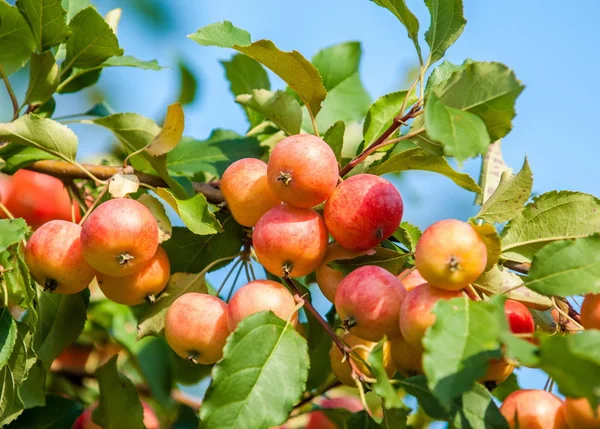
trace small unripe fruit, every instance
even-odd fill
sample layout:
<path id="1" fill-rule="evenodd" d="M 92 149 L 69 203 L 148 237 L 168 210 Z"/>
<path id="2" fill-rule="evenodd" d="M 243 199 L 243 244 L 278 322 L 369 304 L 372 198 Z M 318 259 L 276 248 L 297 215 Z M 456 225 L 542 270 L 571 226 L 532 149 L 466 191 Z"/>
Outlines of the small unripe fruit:
<path id="1" fill-rule="evenodd" d="M 345 409 L 353 413 L 360 412 L 363 408 L 362 402 L 357 397 L 351 396 L 343 396 L 324 400 L 318 405 L 323 408 L 328 409 Z M 310 417 L 306 429 L 338 429 L 338 426 L 328 418 L 326 414 L 320 411 L 315 411 L 310 413 Z"/>
<path id="2" fill-rule="evenodd" d="M 376 266 L 364 266 L 355 270 L 343 279 L 338 287 L 335 298 L 335 306 L 345 328 L 361 338 L 371 341 L 378 341 L 386 335 L 390 338 L 399 335 L 399 319 L 400 309 L 406 295 L 406 291 L 398 278 L 383 268 Z"/>
<path id="3" fill-rule="evenodd" d="M 332 243 L 328 248 L 323 262 L 316 271 L 316 280 L 319 287 L 324 296 L 331 302 L 333 303 L 335 299 L 335 293 L 339 284 L 344 279 L 344 274 L 340 271 L 330 268 L 326 265 L 336 260 L 351 259 L 360 256 L 367 252 L 353 252 L 346 249 L 337 243 Z"/>
<path id="4" fill-rule="evenodd" d="M 397 370 L 406 377 L 423 374 L 423 368 L 422 364 L 423 354 L 422 350 L 411 345 L 401 336 L 397 336 L 391 340 L 391 353 L 392 359 Z"/>
<path id="5" fill-rule="evenodd" d="M 330 351 L 330 358 L 332 370 L 337 379 L 343 384 L 352 387 L 356 387 L 356 384 L 352 377 L 352 372 L 348 363 L 344 361 L 342 353 L 336 345 L 332 344 Z M 341 338 L 360 358 L 366 362 L 371 352 L 378 343 L 368 341 L 346 332 Z M 388 341 L 383 344 L 383 362 L 385 371 L 389 377 L 393 376 L 396 370 L 393 363 L 391 355 L 391 343 Z M 374 377 L 366 366 L 359 359 L 353 359 L 358 369 L 367 377 Z"/>
<path id="6" fill-rule="evenodd" d="M 563 406 L 567 423 L 570 429 L 596 429 L 600 428 L 600 406 L 598 406 L 594 412 L 587 398 L 566 398 Z"/>
<path id="7" fill-rule="evenodd" d="M 580 313 L 582 326 L 586 329 L 595 329 L 600 330 L 600 294 L 587 294 L 583 300 Z"/>
<path id="8" fill-rule="evenodd" d="M 484 271 L 487 261 L 487 250 L 484 242 L 474 228 L 467 223 L 452 218 L 435 223 L 424 231 L 416 246 L 415 259 L 416 266 L 422 275 L 431 285 L 448 290 L 460 290 L 476 280 Z"/>
<path id="9" fill-rule="evenodd" d="M 339 244 L 348 250 L 359 251 L 366 250 L 374 247 L 382 241 L 392 235 L 401 223 L 404 208 L 402 199 L 397 189 L 386 179 L 370 174 L 358 174 L 343 181 L 335 190 L 325 205 L 324 216 L 327 227 L 330 233 Z"/>
<path id="10" fill-rule="evenodd" d="M 138 271 L 155 255 L 158 244 L 158 227 L 155 219 L 149 209 L 142 204 L 134 200 L 126 198 L 120 198 L 107 201 L 98 206 L 83 224 L 81 235 L 81 240 L 84 256 L 90 265 L 100 273 L 116 277 L 129 275 Z"/>
<path id="11" fill-rule="evenodd" d="M 514 370 L 515 366 L 504 359 L 491 359 L 489 363 L 488 368 L 485 375 L 478 381 L 483 382 L 493 382 L 499 384 L 506 380 Z"/>
<path id="12" fill-rule="evenodd" d="M 421 275 L 419 271 L 416 268 L 409 272 L 410 269 L 406 269 L 401 272 L 398 276 L 408 293 L 409 292 L 416 287 L 421 285 L 427 283 L 427 282 Z"/>
<path id="13" fill-rule="evenodd" d="M 54 220 L 44 224 L 32 235 L 27 244 L 24 254 L 26 263 L 34 280 L 46 290 L 62 294 L 72 294 L 80 292 L 88 286 L 95 276 L 95 271 L 86 261 L 82 252 L 82 248 L 80 239 L 81 227 L 76 224 L 61 220 Z"/>
<path id="14" fill-rule="evenodd" d="M 297 322 L 296 304 L 293 296 L 282 284 L 268 280 L 257 280 L 247 284 L 239 289 L 233 296 L 227 307 L 228 321 L 228 327 L 230 331 L 234 331 L 237 326 L 244 318 L 256 313 L 271 310 L 276 316 L 285 321 L 291 318 L 291 322 L 295 326 Z"/>
<path id="15" fill-rule="evenodd" d="M 517 334 L 530 334 L 534 332 L 535 328 L 535 324 L 531 314 L 525 305 L 517 301 L 508 299 L 505 302 L 504 310 L 512 333 Z"/>
<path id="16" fill-rule="evenodd" d="M 193 362 L 207 365 L 216 363 L 222 356 L 223 347 L 230 332 L 227 326 L 227 304 L 220 299 L 210 295 L 198 293 L 187 293 L 178 297 L 171 305 L 166 314 L 164 330 L 167 342 L 176 354 Z"/>
<path id="17" fill-rule="evenodd" d="M 301 134 L 287 137 L 280 141 L 271 152 L 267 170 L 269 185 L 278 198 L 287 204 L 302 208 L 308 208 L 318 205 L 327 199 L 334 190 L 338 182 L 339 172 L 338 164 L 334 153 L 327 143 L 315 136 L 308 134 Z"/>
<path id="18" fill-rule="evenodd" d="M 428 284 L 423 284 L 409 292 L 404 300 L 400 311 L 399 324 L 403 336 L 408 343 L 418 348 L 422 348 L 421 342 L 427 329 L 435 323 L 436 317 L 432 310 L 436 302 L 442 299 L 447 300 L 463 296 L 461 291 L 449 291 L 436 288 Z"/>
<path id="19" fill-rule="evenodd" d="M 519 390 L 512 393 L 505 399 L 500 408 L 500 412 L 508 422 L 510 429 L 569 429 L 565 420 L 562 400 L 548 392 L 541 390 Z"/>
<path id="20" fill-rule="evenodd" d="M 166 251 L 159 245 L 154 256 L 141 270 L 127 276 L 119 277 L 113 277 L 105 275 L 101 273 L 97 273 L 97 279 L 99 287 L 107 298 L 118 303 L 131 306 L 141 304 L 147 300 L 153 303 L 156 297 L 167 285 L 170 275 L 170 263 Z"/>
<path id="21" fill-rule="evenodd" d="M 282 276 L 287 274 L 291 277 L 300 277 L 308 274 L 315 270 L 322 262 L 327 250 L 328 233 L 322 218 L 315 212 L 309 209 L 298 208 L 287 205 L 281 205 L 270 209 L 257 223 L 252 236 L 253 245 L 260 263 L 271 273 L 278 276 Z"/>
<path id="22" fill-rule="evenodd" d="M 227 205 L 235 220 L 240 224 L 247 227 L 252 227 L 257 223 L 261 216 L 274 206 L 281 204 L 281 200 L 276 196 L 269 185 L 267 177 L 267 164 L 258 159 L 252 158 L 245 158 L 235 162 L 228 167 L 223 174 L 221 179 L 220 188 L 227 203 Z"/>

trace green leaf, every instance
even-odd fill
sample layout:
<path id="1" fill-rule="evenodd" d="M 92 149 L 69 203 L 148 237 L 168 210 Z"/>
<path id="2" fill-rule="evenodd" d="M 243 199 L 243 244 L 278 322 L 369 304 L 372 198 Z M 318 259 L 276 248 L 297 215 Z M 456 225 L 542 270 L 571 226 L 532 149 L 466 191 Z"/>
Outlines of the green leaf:
<path id="1" fill-rule="evenodd" d="M 77 137 L 71 129 L 51 119 L 41 118 L 38 116 L 30 113 L 19 118 L 12 122 L 4 124 L 0 124 L 0 139 L 11 142 L 15 142 L 26 146 L 30 146 L 47 152 L 62 159 L 75 160 L 78 142 Z"/>
<path id="2" fill-rule="evenodd" d="M 7 429 L 23 429 L 27 428 L 46 429 L 63 429 L 71 428 L 76 420 L 83 411 L 83 407 L 80 403 L 64 397 L 55 395 L 50 395 L 45 398 L 46 405 L 27 409 L 22 413 L 16 421 L 7 426 Z"/>
<path id="3" fill-rule="evenodd" d="M 308 323 L 308 339 L 307 339 L 310 361 L 310 365 L 307 382 L 307 390 L 311 390 L 320 387 L 327 379 L 331 373 L 331 367 L 329 355 L 332 342 L 331 338 L 325 331 L 318 321 L 310 312 L 306 312 Z"/>
<path id="4" fill-rule="evenodd" d="M 406 408 L 397 408 L 388 410 L 383 407 L 383 420 L 381 426 L 386 429 L 405 429 L 407 426 L 407 418 L 410 413 L 410 409 Z"/>
<path id="5" fill-rule="evenodd" d="M 512 120 L 515 115 L 515 100 L 525 88 L 516 77 L 513 71 L 503 64 L 495 62 L 475 62 L 468 60 L 446 80 L 435 86 L 434 91 L 442 102 L 447 106 L 474 114 L 481 118 L 485 124 L 491 140 L 495 141 L 505 136 L 512 128 Z"/>
<path id="6" fill-rule="evenodd" d="M 407 95 L 407 91 L 398 91 L 383 96 L 376 100 L 370 107 L 365 120 L 363 128 L 365 147 L 369 146 L 378 138 L 382 135 L 385 130 L 389 128 L 396 116 L 401 113 L 400 110 Z M 405 106 L 410 107 L 410 102 L 407 102 Z"/>
<path id="7" fill-rule="evenodd" d="M 0 45 L 2 48 L 0 51 L 0 68 L 6 76 L 9 76 L 25 65 L 36 45 L 28 23 L 16 7 L 10 5 L 4 0 L 0 0 Z"/>
<path id="8" fill-rule="evenodd" d="M 418 54 L 419 58 L 421 58 L 421 50 L 418 39 L 419 35 L 419 22 L 415 15 L 409 10 L 404 0 L 371 0 L 379 6 L 386 8 L 392 12 L 405 27 L 408 33 L 408 37 L 412 40 Z"/>
<path id="9" fill-rule="evenodd" d="M 410 170 L 425 170 L 439 173 L 449 178 L 455 183 L 463 188 L 473 192 L 481 192 L 481 190 L 475 181 L 468 175 L 464 173 L 460 173 L 451 168 L 446 159 L 442 156 L 438 156 L 429 154 L 421 148 L 413 148 L 401 152 L 393 156 L 367 171 L 372 174 L 381 175 L 388 173 Z"/>
<path id="10" fill-rule="evenodd" d="M 500 384 L 491 392 L 494 397 L 500 401 L 504 401 L 510 394 L 516 391 L 521 390 L 521 388 L 518 382 L 517 377 L 514 372 L 509 375 L 507 379 Z"/>
<path id="11" fill-rule="evenodd" d="M 178 146 L 167 155 L 167 167 L 172 173 L 192 177 L 201 172 L 206 172 L 219 178 L 228 166 L 239 159 L 248 158 L 259 158 L 264 154 L 264 149 L 260 147 L 260 143 L 255 137 L 243 137 L 231 131 L 217 129 L 213 131 L 207 140 L 202 141 L 184 137 Z"/>
<path id="12" fill-rule="evenodd" d="M 265 89 L 252 90 L 251 94 L 241 94 L 236 97 L 236 102 L 259 113 L 271 121 L 281 129 L 290 135 L 299 134 L 302 120 L 302 112 L 301 107 L 297 100 L 292 95 L 282 91 L 271 92 Z"/>
<path id="13" fill-rule="evenodd" d="M 481 205 L 487 201 L 499 186 L 502 176 L 505 172 L 512 177 L 512 169 L 507 166 L 503 159 L 501 148 L 501 141 L 496 141 L 489 146 L 486 154 L 483 159 L 479 182 L 482 192 L 476 196 L 476 204 Z"/>
<path id="14" fill-rule="evenodd" d="M 149 209 L 152 213 L 157 223 L 159 231 L 159 243 L 166 241 L 172 236 L 172 224 L 165 210 L 165 206 L 156 198 L 148 194 L 142 194 L 137 200 Z"/>
<path id="15" fill-rule="evenodd" d="M 29 82 L 25 99 L 24 104 L 37 105 L 42 104 L 52 97 L 58 86 L 59 82 L 59 70 L 52 53 L 49 51 L 40 54 L 33 53 L 31 57 L 30 68 Z"/>
<path id="16" fill-rule="evenodd" d="M 88 313 L 89 319 L 96 325 L 101 327 L 118 343 L 131 351 L 135 349 L 136 333 L 134 328 L 136 324 L 136 318 L 133 313 L 131 308 L 127 306 L 118 304 L 109 300 L 103 300 L 91 307 Z"/>
<path id="17" fill-rule="evenodd" d="M 91 68 L 99 65 L 111 57 L 123 55 L 123 51 L 119 46 L 117 37 L 104 19 L 93 7 L 90 6 L 83 9 L 74 16 L 69 25 L 72 31 L 71 37 L 67 40 L 66 47 L 66 57 L 62 69 L 66 70 L 72 67 L 85 68 Z"/>
<path id="18" fill-rule="evenodd" d="M 483 224 L 479 225 L 472 225 L 483 241 L 486 247 L 487 253 L 487 261 L 485 271 L 489 270 L 497 264 L 501 253 L 501 243 L 500 238 L 494 226 L 490 224 Z"/>
<path id="19" fill-rule="evenodd" d="M 16 5 L 28 22 L 38 49 L 41 52 L 66 41 L 71 33 L 66 21 L 66 11 L 62 6 L 60 0 L 17 0 Z"/>
<path id="20" fill-rule="evenodd" d="M 133 429 L 144 429 L 143 418 L 143 409 L 141 404 L 135 387 L 128 378 L 117 371 L 117 356 L 113 356 L 108 362 L 97 369 L 95 373 L 98 380 L 100 395 L 98 407 L 93 411 L 93 420 L 102 427 L 106 429 L 114 429 L 126 427 Z"/>
<path id="21" fill-rule="evenodd" d="M 346 424 L 346 429 L 380 429 L 383 427 L 373 420 L 366 411 L 360 411 L 360 412 L 353 414 L 348 420 Z"/>
<path id="22" fill-rule="evenodd" d="M 95 68 L 86 69 L 73 68 L 64 74 L 63 81 L 58 85 L 57 92 L 61 94 L 77 92 L 84 88 L 94 85 L 99 80 L 102 70 L 99 66 Z"/>
<path id="23" fill-rule="evenodd" d="M 463 68 L 463 65 L 457 65 L 446 60 L 441 63 L 434 69 L 432 71 L 427 81 L 425 91 L 426 96 L 430 94 L 431 89 L 435 87 L 439 84 L 449 79 L 454 72 Z"/>
<path id="24" fill-rule="evenodd" d="M 367 361 L 377 382 L 373 386 L 373 392 L 381 398 L 382 398 L 385 409 L 403 408 L 404 404 L 401 398 L 394 389 L 385 370 L 383 359 L 383 347 L 387 339 L 384 339 L 375 346 L 369 355 Z"/>
<path id="25" fill-rule="evenodd" d="M 180 58 L 177 63 L 177 67 L 179 74 L 179 95 L 176 100 L 183 105 L 191 104 L 197 99 L 199 85 L 198 78 L 195 76 L 190 67 L 184 60 Z"/>
<path id="26" fill-rule="evenodd" d="M 413 396 L 417 399 L 419 404 L 428 415 L 436 419 L 443 420 L 448 419 L 448 414 L 437 398 L 436 398 L 427 385 L 427 379 L 423 376 L 415 376 L 403 379 L 398 381 L 399 385 L 409 394 Z"/>
<path id="27" fill-rule="evenodd" d="M 208 46 L 215 46 L 232 48 L 252 58 L 271 70 L 281 78 L 291 87 L 310 110 L 314 116 L 319 112 L 321 105 L 327 94 L 320 76 L 316 68 L 297 51 L 287 52 L 281 51 L 270 40 L 260 40 L 252 43 L 249 33 L 232 25 L 228 20 L 220 23 L 215 23 L 200 29 L 195 33 L 188 35 L 188 37 L 201 45 Z"/>
<path id="28" fill-rule="evenodd" d="M 155 303 L 150 305 L 144 313 L 140 317 L 138 323 L 138 339 L 151 335 L 156 336 L 161 334 L 164 328 L 164 320 L 169 306 L 180 296 L 186 293 L 193 292 L 202 293 L 206 294 L 208 291 L 204 276 L 198 274 L 177 273 L 172 274 L 167 285 Z"/>
<path id="29" fill-rule="evenodd" d="M 170 205 L 179 215 L 189 230 L 198 235 L 206 235 L 215 234 L 223 231 L 223 228 L 215 216 L 210 210 L 205 196 L 199 193 L 194 195 L 194 197 L 184 200 L 177 199 L 170 191 L 164 188 L 157 188 L 156 193 Z"/>
<path id="30" fill-rule="evenodd" d="M 533 184 L 533 176 L 526 158 L 520 172 L 515 175 L 508 171 L 502 173 L 502 178 L 496 190 L 482 206 L 479 212 L 475 217 L 490 222 L 501 223 L 509 221 L 518 215 L 523 209 L 525 204 L 530 196 Z"/>
<path id="31" fill-rule="evenodd" d="M 62 0 L 62 4 L 63 8 L 67 11 L 67 20 L 70 21 L 75 15 L 88 6 L 92 6 L 90 0 Z"/>
<path id="32" fill-rule="evenodd" d="M 591 236 L 574 240 L 564 240 L 549 244 L 535 254 L 531 268 L 525 282 L 526 287 L 547 296 L 559 296 L 563 297 L 591 293 L 600 293 L 600 244 L 600 234 L 595 234 Z"/>
<path id="33" fill-rule="evenodd" d="M 0 148 L 0 157 L 7 163 L 2 167 L 2 171 L 8 174 L 13 174 L 20 169 L 38 160 L 52 159 L 56 159 L 57 157 L 34 147 L 24 146 L 18 143 L 9 143 Z"/>
<path id="34" fill-rule="evenodd" d="M 313 57 L 311 61 L 318 70 L 322 78 L 324 87 L 328 91 L 333 89 L 358 71 L 362 54 L 360 42 L 345 42 L 321 50 Z"/>
<path id="35" fill-rule="evenodd" d="M 153 395 L 159 403 L 169 403 L 171 399 L 171 391 L 176 385 L 176 381 L 172 374 L 173 372 L 173 367 L 172 350 L 167 343 L 163 336 L 158 338 L 147 338 L 137 343 L 135 352 L 136 359 Z M 190 366 L 195 367 L 184 360 L 178 359 Z"/>
<path id="36" fill-rule="evenodd" d="M 434 310 L 436 317 L 436 323 L 428 329 L 423 340 L 425 351 L 423 357 L 423 365 L 429 386 L 439 400 L 446 408 L 450 408 L 453 399 L 471 389 L 474 382 L 484 376 L 490 359 L 501 359 L 500 346 L 501 325 L 506 325 L 503 300 L 480 301 L 476 302 L 464 297 L 436 303 Z"/>
<path id="37" fill-rule="evenodd" d="M 29 274 L 29 270 L 18 251 L 14 249 L 10 252 L 6 252 L 0 253 L 0 263 L 4 268 L 3 279 L 7 286 L 9 293 L 9 298 L 14 302 L 23 308 L 28 309 L 32 307 L 33 300 L 36 295 L 36 286 Z M 17 220 L 21 222 L 22 218 Z"/>
<path id="38" fill-rule="evenodd" d="M 11 355 L 17 339 L 17 325 L 8 308 L 2 308 L 0 311 L 0 337 L 3 341 L 0 345 L 0 368 L 4 367 L 8 362 Z"/>
<path id="39" fill-rule="evenodd" d="M 430 47 L 429 64 L 433 64 L 444 56 L 446 51 L 458 38 L 462 34 L 466 21 L 463 14 L 463 5 L 462 0 L 425 0 L 431 16 L 431 21 L 429 29 L 425 32 L 425 39 Z"/>
<path id="40" fill-rule="evenodd" d="M 114 56 L 109 58 L 103 62 L 100 66 L 105 67 L 133 67 L 145 70 L 159 71 L 165 68 L 158 64 L 157 60 L 141 60 L 133 56 L 129 55 L 123 55 L 121 56 Z"/>
<path id="41" fill-rule="evenodd" d="M 344 273 L 344 274 L 348 274 L 356 269 L 365 265 L 375 265 L 383 268 L 391 272 L 392 274 L 397 275 L 403 267 L 405 261 L 410 255 L 382 247 L 375 247 L 367 254 L 349 259 L 342 259 L 333 261 L 328 264 L 328 267 L 335 269 Z"/>
<path id="42" fill-rule="evenodd" d="M 509 222 L 501 233 L 503 258 L 519 262 L 530 262 L 537 251 L 546 245 L 554 241 L 583 237 L 600 231 L 600 200 L 591 195 L 582 193 L 566 191 L 553 191 L 535 197 L 518 216 Z"/>
<path id="43" fill-rule="evenodd" d="M 345 124 L 343 121 L 336 122 L 328 129 L 322 139 L 331 147 L 336 157 L 339 163 L 342 158 L 342 151 L 344 142 Z"/>
<path id="44" fill-rule="evenodd" d="M 200 428 L 208 429 L 228 427 L 232 429 L 253 428 L 267 428 L 279 425 L 286 421 L 293 406 L 298 402 L 305 387 L 309 364 L 306 341 L 295 331 L 293 327 L 277 317 L 271 312 L 260 312 L 244 319 L 228 339 L 223 352 L 224 357 L 213 369 L 213 381 L 203 402 L 200 412 Z"/>
<path id="45" fill-rule="evenodd" d="M 443 144 L 445 154 L 454 157 L 460 162 L 472 157 L 485 153 L 488 147 L 491 142 L 484 122 L 476 115 L 457 109 L 448 106 L 443 103 L 433 91 L 425 103 L 425 125 L 428 136 L 435 141 Z"/>
<path id="46" fill-rule="evenodd" d="M 23 403 L 19 397 L 18 392 L 18 386 L 15 385 L 11 369 L 7 366 L 6 366 L 0 370 L 0 427 L 3 427 L 15 419 L 23 411 Z"/>
<path id="47" fill-rule="evenodd" d="M 474 384 L 472 389 L 464 393 L 456 402 L 454 407 L 456 414 L 452 423 L 454 428 L 477 429 L 509 429 L 509 426 L 505 419 L 494 402 L 490 392 L 483 386 L 479 384 Z"/>
<path id="48" fill-rule="evenodd" d="M 414 252 L 417 243 L 419 239 L 422 234 L 421 230 L 416 226 L 404 221 L 400 225 L 396 231 L 394 232 L 393 237 L 395 238 L 409 250 L 409 252 Z"/>
<path id="49" fill-rule="evenodd" d="M 30 230 L 23 218 L 19 218 L 15 219 L 0 219 L 0 253 L 12 245 L 16 244 L 26 237 Z"/>

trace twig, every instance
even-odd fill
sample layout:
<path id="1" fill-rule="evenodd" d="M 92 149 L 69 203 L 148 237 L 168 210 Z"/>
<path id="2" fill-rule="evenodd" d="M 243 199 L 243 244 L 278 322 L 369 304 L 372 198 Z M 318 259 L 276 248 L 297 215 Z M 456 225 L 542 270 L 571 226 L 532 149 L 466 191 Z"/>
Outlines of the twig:
<path id="1" fill-rule="evenodd" d="M 531 263 L 519 263 L 512 261 L 505 261 L 503 265 L 508 268 L 514 271 L 516 271 L 522 274 L 528 274 L 530 269 L 531 269 Z"/>
<path id="2" fill-rule="evenodd" d="M 323 395 L 329 391 L 333 389 L 342 385 L 338 380 L 337 380 L 317 390 L 312 393 L 307 394 L 294 408 L 290 416 L 295 416 L 302 407 L 316 398 Z"/>
<path id="3" fill-rule="evenodd" d="M 18 101 L 8 77 L 5 72 L 2 64 L 0 64 L 0 76 L 1 76 L 6 88 L 12 103 L 13 107 L 14 114 L 12 120 L 18 119 L 19 111 L 20 110 Z"/>

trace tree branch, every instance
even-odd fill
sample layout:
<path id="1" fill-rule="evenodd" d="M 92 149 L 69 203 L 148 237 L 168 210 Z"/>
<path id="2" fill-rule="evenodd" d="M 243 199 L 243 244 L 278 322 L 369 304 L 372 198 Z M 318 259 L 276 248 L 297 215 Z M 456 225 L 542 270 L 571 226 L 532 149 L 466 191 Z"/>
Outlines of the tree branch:
<path id="1" fill-rule="evenodd" d="M 41 160 L 33 163 L 23 168 L 28 170 L 43 173 L 63 179 L 89 179 L 85 172 L 73 165 L 67 162 L 58 160 Z M 216 187 L 209 183 L 199 182 L 193 182 L 193 187 L 196 193 L 204 194 L 210 203 L 217 204 L 223 203 L 224 199 L 220 190 Z M 81 164 L 85 169 L 101 180 L 108 180 L 123 169 L 122 167 L 87 164 Z M 132 172 L 139 178 L 140 182 L 155 187 L 169 187 L 162 178 L 152 175 L 137 171 Z"/>

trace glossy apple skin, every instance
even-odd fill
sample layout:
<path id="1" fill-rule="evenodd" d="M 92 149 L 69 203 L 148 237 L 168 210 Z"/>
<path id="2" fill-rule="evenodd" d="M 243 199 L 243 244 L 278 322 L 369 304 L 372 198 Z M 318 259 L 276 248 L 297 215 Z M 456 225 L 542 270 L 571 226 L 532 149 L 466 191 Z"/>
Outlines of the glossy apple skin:
<path id="1" fill-rule="evenodd" d="M 228 207 L 236 221 L 240 224 L 247 227 L 254 227 L 262 215 L 275 206 L 281 204 L 281 200 L 276 196 L 269 185 L 267 177 L 267 164 L 259 159 L 251 158 L 244 158 L 233 163 L 226 169 L 221 178 L 220 188 L 222 192 Z"/>
<path id="2" fill-rule="evenodd" d="M 485 244 L 474 228 L 465 222 L 453 219 L 447 219 L 435 223 L 424 231 L 416 246 L 415 257 L 416 267 L 429 284 L 448 290 L 460 290 L 476 280 L 484 271 L 487 261 L 487 252 Z"/>
<path id="3" fill-rule="evenodd" d="M 164 329 L 166 340 L 173 350 L 181 357 L 189 359 L 191 355 L 195 354 L 195 362 L 206 365 L 216 363 L 222 356 L 222 351 L 226 340 L 230 332 L 227 326 L 227 304 L 218 298 L 210 295 L 198 293 L 187 293 L 178 297 L 169 308 L 166 315 Z"/>
<path id="4" fill-rule="evenodd" d="M 103 429 L 92 420 L 92 413 L 98 404 L 95 403 L 81 414 L 75 422 L 72 429 Z M 160 423 L 153 409 L 144 401 L 140 401 L 143 408 L 143 423 L 146 429 L 160 429 Z"/>
<path id="5" fill-rule="evenodd" d="M 339 244 L 348 250 L 361 251 L 374 247 L 382 241 L 392 235 L 401 223 L 404 207 L 402 199 L 397 189 L 386 179 L 370 174 L 358 174 L 343 181 L 335 190 L 327 201 L 324 211 L 325 222 L 330 233 Z"/>
<path id="6" fill-rule="evenodd" d="M 68 193 L 62 181 L 52 176 L 22 169 L 18 171 L 11 177 L 3 181 L 1 200 L 15 218 L 24 218 L 28 225 L 35 230 L 45 223 L 54 220 L 72 221 L 72 204 Z M 75 221 L 79 221 L 81 217 L 80 212 L 76 208 L 75 213 Z M 5 217 L 2 212 L 0 217 Z"/>
<path id="7" fill-rule="evenodd" d="M 535 328 L 535 323 L 531 314 L 525 305 L 517 301 L 509 299 L 505 301 L 505 313 L 512 333 L 517 334 L 530 334 L 534 332 Z"/>
<path id="8" fill-rule="evenodd" d="M 348 362 L 344 361 L 342 363 L 343 358 L 342 353 L 336 345 L 332 344 L 330 351 L 330 359 L 332 370 L 337 379 L 344 385 L 356 388 L 356 384 L 352 377 L 352 373 Z M 345 333 L 341 338 L 349 347 L 362 346 L 353 350 L 366 362 L 370 353 L 377 344 L 376 342 L 371 342 L 358 337 L 349 333 Z M 391 345 L 388 340 L 383 347 L 383 361 L 385 370 L 388 376 L 392 377 L 396 371 L 391 355 Z M 372 377 L 371 373 L 361 361 L 355 359 L 356 366 L 365 376 Z"/>
<path id="9" fill-rule="evenodd" d="M 424 284 L 408 292 L 405 298 L 400 311 L 399 324 L 402 335 L 407 342 L 413 346 L 422 349 L 421 343 L 427 329 L 435 323 L 436 317 L 432 310 L 438 300 L 447 300 L 463 296 L 461 291 L 450 291 L 436 288 L 428 284 Z"/>
<path id="10" fill-rule="evenodd" d="M 81 227 L 75 223 L 59 220 L 54 220 L 44 224 L 37 230 L 33 234 L 28 241 L 25 251 L 25 261 L 30 270 L 32 276 L 36 282 L 49 291 L 61 294 L 72 294 L 80 292 L 88 286 L 95 276 L 95 270 L 84 260 L 80 238 Z"/>
<path id="11" fill-rule="evenodd" d="M 569 428 L 586 429 L 600 429 L 600 406 L 597 407 L 595 415 L 594 411 L 586 398 L 566 398 L 563 406 L 567 423 Z"/>
<path id="12" fill-rule="evenodd" d="M 237 326 L 244 318 L 261 311 L 272 311 L 276 316 L 285 321 L 291 318 L 291 323 L 295 326 L 297 322 L 296 304 L 292 294 L 281 284 L 274 281 L 266 280 L 256 280 L 243 286 L 234 294 L 227 307 L 227 317 L 229 330 L 233 332 Z"/>
<path id="13" fill-rule="evenodd" d="M 143 204 L 128 198 L 120 198 L 107 201 L 99 205 L 86 220 L 82 226 L 81 239 L 84 256 L 90 265 L 102 274 L 115 277 L 127 276 L 141 270 L 152 258 L 156 252 L 158 244 L 158 227 L 155 219 L 151 212 Z M 128 255 L 131 259 L 123 260 L 122 255 Z"/>
<path id="14" fill-rule="evenodd" d="M 400 335 L 393 338 L 391 342 L 391 353 L 392 359 L 397 370 L 406 377 L 423 374 L 423 365 L 422 367 L 423 354 L 422 350 L 411 345 Z"/>
<path id="15" fill-rule="evenodd" d="M 409 292 L 416 287 L 421 285 L 427 283 L 427 282 L 421 275 L 419 271 L 416 268 L 411 271 L 408 269 L 403 270 L 398 276 L 408 293 Z"/>
<path id="16" fill-rule="evenodd" d="M 344 278 L 344 274 L 340 271 L 330 268 L 326 265 L 335 260 L 351 259 L 363 255 L 369 251 L 357 252 L 350 251 L 344 248 L 339 243 L 335 243 L 330 244 L 322 264 L 317 269 L 315 273 L 317 283 L 322 293 L 329 301 L 333 303 L 335 299 L 335 293 L 340 283 Z"/>
<path id="17" fill-rule="evenodd" d="M 399 335 L 399 316 L 401 307 L 406 295 L 406 291 L 398 278 L 383 268 L 376 266 L 364 266 L 355 270 L 346 276 L 338 286 L 335 297 L 335 308 L 340 318 L 344 324 L 353 334 L 370 341 L 379 341 L 385 334 L 389 338 Z"/>
<path id="18" fill-rule="evenodd" d="M 299 277 L 309 274 L 321 265 L 327 251 L 328 233 L 322 218 L 315 212 L 309 209 L 298 208 L 287 205 L 281 205 L 273 208 L 261 217 L 254 230 L 252 238 L 254 248 L 259 261 L 268 271 L 277 276 L 282 276 L 287 269 L 290 277 Z"/>
<path id="19" fill-rule="evenodd" d="M 515 429 L 518 427 L 521 429 L 569 429 L 565 420 L 564 412 L 561 399 L 550 393 L 542 390 L 520 390 L 512 393 L 505 399 L 499 410 L 508 422 L 511 429 Z"/>
<path id="20" fill-rule="evenodd" d="M 503 359 L 491 359 L 489 363 L 488 368 L 485 375 L 478 381 L 483 382 L 488 382 L 492 381 L 498 384 L 506 380 L 514 370 L 515 366 Z"/>
<path id="21" fill-rule="evenodd" d="M 600 294 L 587 294 L 582 303 L 580 314 L 581 316 L 581 322 L 585 329 L 593 329 L 600 330 Z"/>
<path id="22" fill-rule="evenodd" d="M 319 405 L 320 407 L 328 409 L 340 408 L 345 409 L 353 413 L 360 412 L 363 408 L 361 401 L 357 397 L 351 396 L 344 396 L 323 400 Z M 335 423 L 328 419 L 324 413 L 320 411 L 315 411 L 311 413 L 306 429 L 339 429 Z"/>
<path id="23" fill-rule="evenodd" d="M 149 262 L 138 271 L 127 276 L 119 277 L 108 276 L 101 273 L 96 274 L 99 287 L 107 298 L 117 303 L 132 306 L 141 304 L 149 298 L 154 299 L 167 285 L 170 275 L 170 264 L 168 256 L 163 247 L 159 245 L 155 254 Z"/>
<path id="24" fill-rule="evenodd" d="M 334 153 L 327 143 L 314 135 L 306 134 L 300 134 L 287 137 L 280 141 L 274 148 L 271 153 L 267 168 L 268 182 L 275 195 L 286 204 L 302 208 L 310 208 L 323 202 L 331 195 L 337 185 L 339 174 L 338 164 Z"/>

